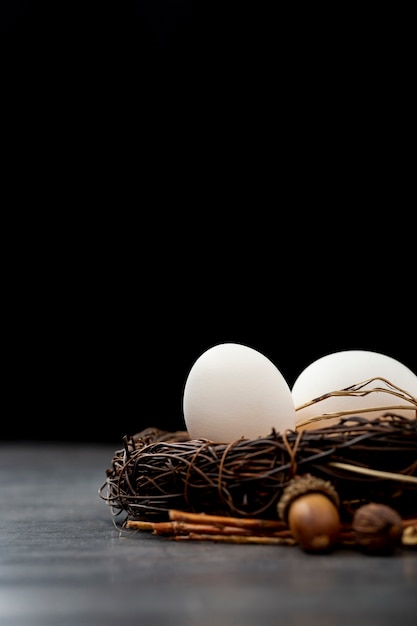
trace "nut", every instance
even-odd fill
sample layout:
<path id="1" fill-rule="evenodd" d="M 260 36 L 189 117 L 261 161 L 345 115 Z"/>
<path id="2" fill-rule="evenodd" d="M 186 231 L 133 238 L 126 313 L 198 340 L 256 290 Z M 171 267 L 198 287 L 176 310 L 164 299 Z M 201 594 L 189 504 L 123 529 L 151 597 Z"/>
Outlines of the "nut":
<path id="1" fill-rule="evenodd" d="M 340 501 L 336 490 L 330 482 L 307 473 L 307 474 L 295 476 L 286 487 L 277 505 L 278 516 L 287 524 L 294 538 L 306 552 L 321 552 L 328 551 L 336 544 L 339 539 L 341 527 L 339 512 Z"/>
<path id="2" fill-rule="evenodd" d="M 288 514 L 288 524 L 294 538 L 306 552 L 326 552 L 333 548 L 339 539 L 340 533 L 340 519 L 338 510 L 335 505 L 327 496 L 322 493 L 316 492 L 311 492 L 300 496 L 293 500 L 289 507 Z"/>
<path id="3" fill-rule="evenodd" d="M 403 531 L 403 525 L 402 518 L 394 509 L 387 505 L 379 503 L 368 503 L 358 508 L 354 514 L 352 522 L 352 529 L 356 543 L 364 552 L 375 554 L 383 554 L 392 553 L 396 547 L 400 545 Z"/>

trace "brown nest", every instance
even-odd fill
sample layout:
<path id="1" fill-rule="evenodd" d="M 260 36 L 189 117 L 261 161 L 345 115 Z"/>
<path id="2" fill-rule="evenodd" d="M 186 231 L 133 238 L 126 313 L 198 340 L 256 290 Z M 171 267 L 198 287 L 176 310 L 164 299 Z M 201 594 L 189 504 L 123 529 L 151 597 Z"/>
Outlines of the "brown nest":
<path id="1" fill-rule="evenodd" d="M 372 501 L 390 505 L 404 518 L 417 517 L 417 419 L 409 419 L 390 412 L 374 419 L 352 416 L 341 418 L 336 425 L 319 428 L 315 430 L 289 431 L 280 434 L 274 431 L 268 436 L 251 440 L 241 439 L 228 444 L 221 444 L 203 439 L 190 439 L 185 431 L 169 432 L 152 427 L 123 440 L 123 448 L 115 452 L 111 468 L 106 471 L 107 478 L 98 493 L 110 506 L 114 517 L 125 514 L 130 520 L 161 521 L 167 520 L 169 510 L 176 509 L 186 511 L 249 518 L 277 518 L 277 504 L 285 488 L 295 476 L 309 473 L 329 481 L 334 485 L 340 497 L 342 517 L 348 520 L 360 505 Z"/>

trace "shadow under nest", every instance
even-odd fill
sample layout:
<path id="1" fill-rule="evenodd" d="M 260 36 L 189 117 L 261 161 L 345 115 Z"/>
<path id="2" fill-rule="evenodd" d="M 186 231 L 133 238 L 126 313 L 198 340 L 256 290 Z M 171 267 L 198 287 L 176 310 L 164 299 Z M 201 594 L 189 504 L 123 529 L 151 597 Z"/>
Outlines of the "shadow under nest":
<path id="1" fill-rule="evenodd" d="M 303 431 L 271 432 L 268 436 L 255 439 L 240 439 L 229 444 L 217 443 L 204 439 L 190 439 L 186 431 L 169 432 L 155 428 L 150 428 L 123 439 L 123 447 L 115 452 L 111 467 L 106 470 L 107 479 L 99 490 L 100 496 L 109 504 L 114 518 L 124 515 L 131 520 L 166 521 L 170 509 L 239 517 L 277 519 L 277 505 L 284 489 L 295 476 L 308 473 L 331 482 L 337 491 L 341 502 L 340 512 L 343 520 L 349 521 L 358 507 L 371 501 L 387 504 L 393 508 L 405 519 L 417 516 L 417 420 L 389 413 L 372 420 L 357 416 L 341 418 L 336 425 Z"/>

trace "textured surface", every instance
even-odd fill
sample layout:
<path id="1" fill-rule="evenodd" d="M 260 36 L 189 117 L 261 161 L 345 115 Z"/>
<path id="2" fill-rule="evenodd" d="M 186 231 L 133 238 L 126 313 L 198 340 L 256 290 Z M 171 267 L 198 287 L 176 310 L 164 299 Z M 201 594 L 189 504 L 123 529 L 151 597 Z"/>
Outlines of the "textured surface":
<path id="1" fill-rule="evenodd" d="M 381 626 L 396 623 L 406 626 L 415 626 L 417 610 L 417 550 L 403 550 L 390 557 L 366 556 L 352 550 L 338 550 L 328 555 L 306 555 L 298 547 L 175 542 L 143 532 L 122 537 L 113 524 L 108 505 L 97 495 L 116 447 L 110 446 L 36 444 L 32 445 L 0 444 L 0 626 L 119 626 L 151 623 L 155 626 L 224 626 L 329 625 Z"/>

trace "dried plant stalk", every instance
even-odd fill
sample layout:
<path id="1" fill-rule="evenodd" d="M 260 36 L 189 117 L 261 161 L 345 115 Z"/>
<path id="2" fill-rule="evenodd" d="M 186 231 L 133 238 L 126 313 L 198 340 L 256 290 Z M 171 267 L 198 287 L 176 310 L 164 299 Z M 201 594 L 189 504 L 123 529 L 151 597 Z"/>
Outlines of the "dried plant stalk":
<path id="1" fill-rule="evenodd" d="M 127 520 L 126 528 L 140 530 L 152 530 L 153 534 L 165 536 L 176 539 L 205 540 L 240 543 L 295 544 L 292 534 L 285 524 L 280 521 L 275 522 L 270 520 L 227 517 L 201 513 L 195 514 L 171 509 L 169 516 L 172 521 L 148 523 L 144 525 L 142 521 Z"/>
<path id="2" fill-rule="evenodd" d="M 367 476 L 374 477 L 391 480 L 396 480 L 402 482 L 408 482 L 417 485 L 417 476 L 411 476 L 407 475 L 368 468 L 361 467 L 350 464 L 338 462 L 332 462 L 328 464 L 333 467 L 344 469 L 348 471 L 366 475 Z"/>
<path id="3" fill-rule="evenodd" d="M 296 545 L 298 542 L 287 525 L 280 521 L 274 522 L 270 520 L 226 517 L 219 516 L 203 513 L 190 513 L 185 511 L 171 510 L 170 514 L 171 522 L 145 522 L 138 520 L 127 520 L 125 527 L 129 529 L 145 531 L 151 531 L 156 535 L 179 541 L 211 541 L 224 543 L 282 545 Z M 400 520 L 395 511 L 391 511 L 398 523 L 404 529 L 402 533 L 402 545 L 407 547 L 416 545 L 417 533 L 417 519 Z M 339 545 L 358 547 L 358 529 L 356 520 L 356 528 L 351 524 L 342 524 L 338 541 Z M 383 515 L 379 523 L 384 535 L 385 529 L 385 518 Z M 379 537 L 377 528 L 375 532 L 374 541 L 383 541 L 384 537 Z M 373 510 L 377 512 L 380 510 L 385 511 L 384 507 L 373 506 Z"/>
<path id="4" fill-rule="evenodd" d="M 243 535 L 226 535 L 220 534 L 216 535 L 212 535 L 201 533 L 191 533 L 187 535 L 177 535 L 171 538 L 184 541 L 194 540 L 195 541 L 209 541 L 240 544 L 253 544 L 276 545 L 296 545 L 296 541 L 290 537 L 259 536 L 253 535 L 241 536 Z"/>
<path id="5" fill-rule="evenodd" d="M 366 413 L 385 412 L 395 413 L 395 411 L 402 410 L 410 411 L 410 418 L 417 418 L 417 398 L 413 397 L 410 393 L 398 387 L 385 378 L 378 377 L 374 377 L 348 387 L 342 390 L 331 391 L 296 407 L 296 411 L 312 406 L 332 397 L 364 397 L 373 393 L 382 392 L 393 396 L 399 398 L 408 404 L 394 404 L 376 407 L 366 407 L 328 413 L 322 413 L 304 420 L 297 421 L 297 428 L 302 428 L 308 424 L 320 422 L 331 419 Z M 366 386 L 375 381 L 383 381 L 388 386 L 384 387 L 365 388 Z"/>
<path id="6" fill-rule="evenodd" d="M 244 529 L 270 531 L 280 530 L 286 526 L 282 521 L 276 520 L 257 519 L 232 517 L 201 513 L 194 513 L 185 511 L 173 510 L 168 511 L 169 519 L 174 520 L 199 524 L 210 523 L 221 527 L 224 526 L 235 526 Z"/>

